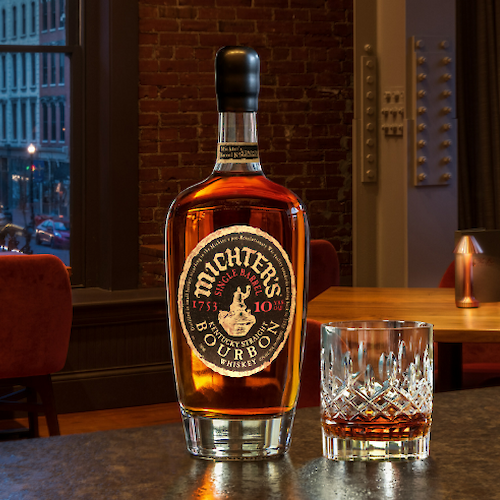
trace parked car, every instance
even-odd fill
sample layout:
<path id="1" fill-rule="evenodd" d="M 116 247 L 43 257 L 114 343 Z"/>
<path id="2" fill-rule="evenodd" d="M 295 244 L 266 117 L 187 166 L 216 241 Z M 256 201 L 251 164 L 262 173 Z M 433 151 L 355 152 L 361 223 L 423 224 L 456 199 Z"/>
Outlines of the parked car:
<path id="1" fill-rule="evenodd" d="M 36 229 L 35 241 L 37 245 L 43 244 L 47 244 L 54 248 L 58 247 L 61 248 L 69 248 L 70 234 L 69 222 L 62 220 L 57 220 L 47 219 L 37 226 Z"/>

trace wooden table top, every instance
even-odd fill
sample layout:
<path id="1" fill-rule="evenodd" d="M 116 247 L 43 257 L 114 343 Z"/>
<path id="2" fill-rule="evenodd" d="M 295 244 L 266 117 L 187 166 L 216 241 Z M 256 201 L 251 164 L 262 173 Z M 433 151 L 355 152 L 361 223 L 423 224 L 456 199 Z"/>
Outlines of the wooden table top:
<path id="1" fill-rule="evenodd" d="M 324 323 L 329 321 L 386 319 L 416 321 L 424 321 L 434 325 L 434 339 L 438 342 L 500 342 L 500 303 L 481 303 L 478 308 L 456 308 L 455 303 L 455 290 L 450 288 L 392 288 L 360 287 L 332 287 L 311 301 L 308 306 L 308 317 Z"/>

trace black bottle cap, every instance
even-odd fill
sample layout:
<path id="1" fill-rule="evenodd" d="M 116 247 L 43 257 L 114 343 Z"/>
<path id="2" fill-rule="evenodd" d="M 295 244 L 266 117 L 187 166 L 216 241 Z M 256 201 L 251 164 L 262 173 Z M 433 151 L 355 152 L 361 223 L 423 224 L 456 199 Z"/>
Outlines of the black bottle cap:
<path id="1" fill-rule="evenodd" d="M 217 52 L 215 60 L 215 78 L 217 99 L 217 103 L 219 112 L 256 112 L 258 108 L 258 97 L 260 86 L 260 61 L 257 53 L 254 49 L 247 47 L 227 46 L 222 48 Z"/>

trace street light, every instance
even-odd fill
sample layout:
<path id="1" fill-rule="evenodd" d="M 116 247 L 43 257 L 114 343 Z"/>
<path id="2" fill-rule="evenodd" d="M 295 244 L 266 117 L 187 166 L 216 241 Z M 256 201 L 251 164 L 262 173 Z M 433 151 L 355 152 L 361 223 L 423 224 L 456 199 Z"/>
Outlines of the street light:
<path id="1" fill-rule="evenodd" d="M 30 227 L 33 232 L 35 227 L 34 210 L 34 203 L 33 176 L 34 162 L 33 158 L 36 151 L 36 147 L 32 143 L 28 146 L 27 150 L 30 156 L 30 198 L 31 216 Z"/>

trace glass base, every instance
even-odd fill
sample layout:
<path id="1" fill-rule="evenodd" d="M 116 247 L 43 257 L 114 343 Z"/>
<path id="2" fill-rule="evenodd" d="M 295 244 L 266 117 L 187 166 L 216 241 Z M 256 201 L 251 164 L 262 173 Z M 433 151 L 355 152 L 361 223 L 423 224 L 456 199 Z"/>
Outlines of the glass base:
<path id="1" fill-rule="evenodd" d="M 266 418 L 262 417 L 229 418 L 211 418 L 190 413 L 181 407 L 187 448 L 190 453 L 201 458 L 221 460 L 257 460 L 281 456 L 288 450 L 289 446 L 295 410 Z"/>
<path id="2" fill-rule="evenodd" d="M 430 433 L 424 436 L 410 440 L 400 441 L 363 441 L 351 439 L 343 439 L 327 435 L 323 429 L 323 456 L 332 460 L 355 461 L 382 460 L 419 459 L 423 459 L 429 457 Z"/>

